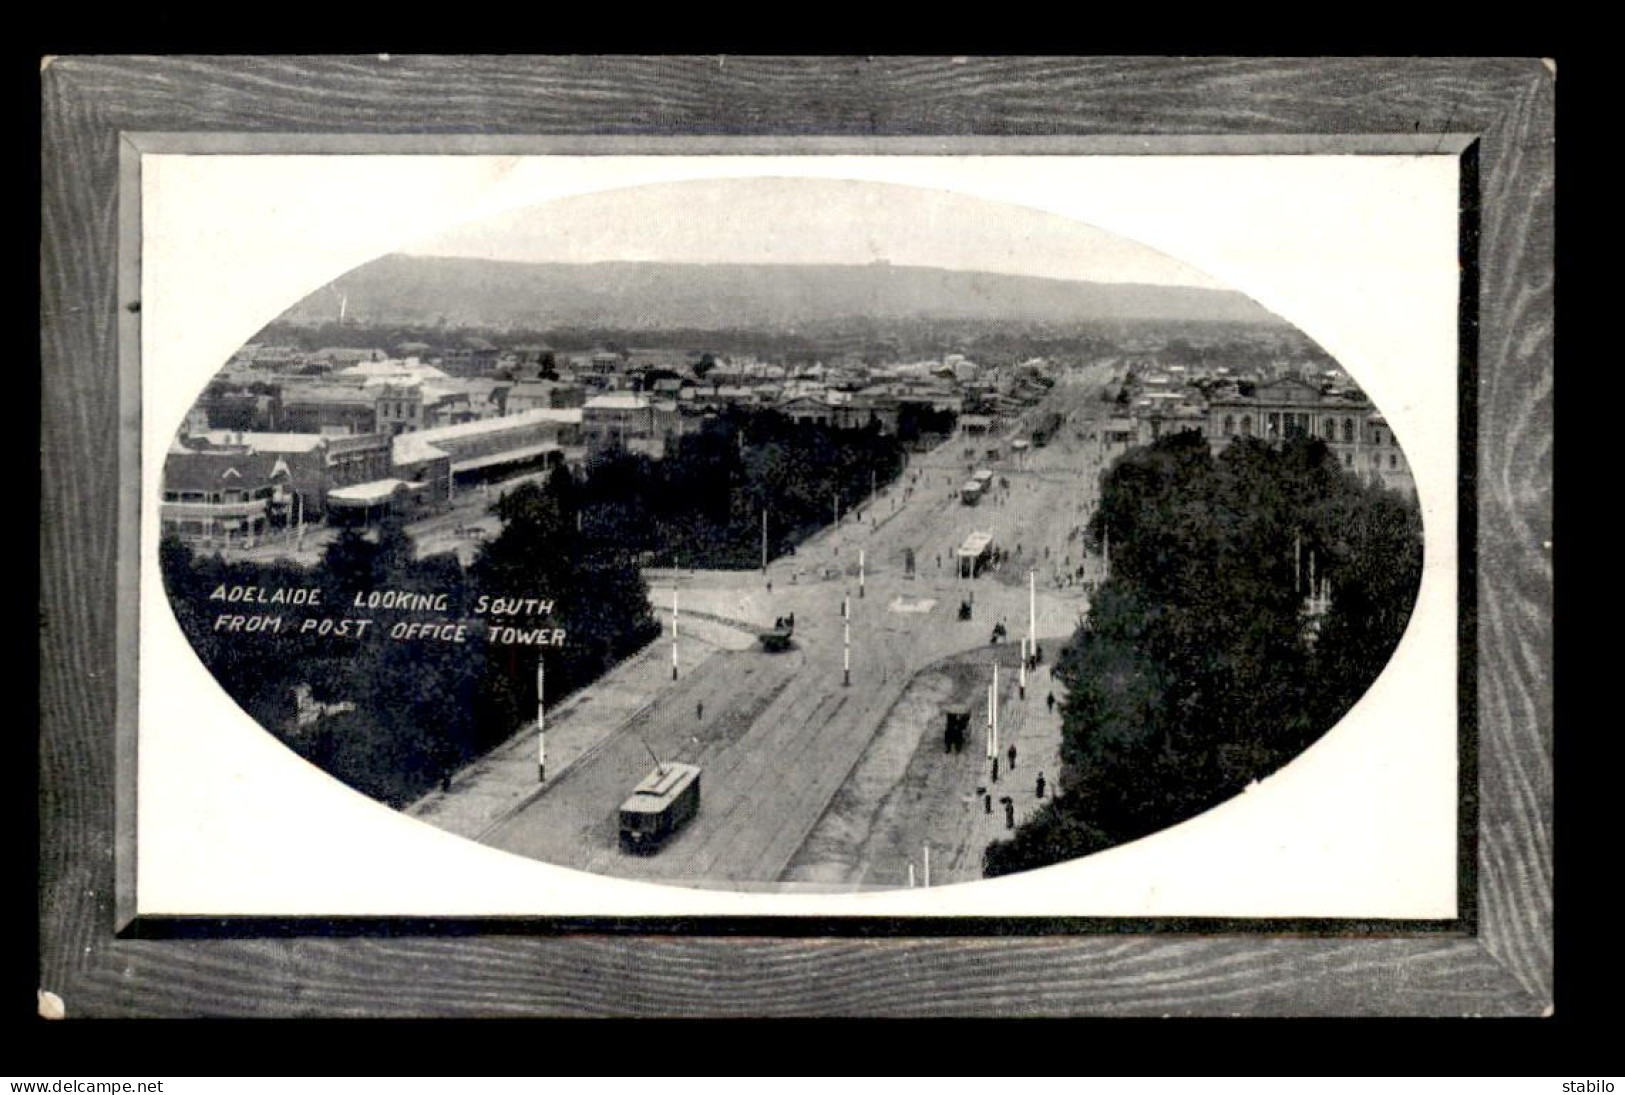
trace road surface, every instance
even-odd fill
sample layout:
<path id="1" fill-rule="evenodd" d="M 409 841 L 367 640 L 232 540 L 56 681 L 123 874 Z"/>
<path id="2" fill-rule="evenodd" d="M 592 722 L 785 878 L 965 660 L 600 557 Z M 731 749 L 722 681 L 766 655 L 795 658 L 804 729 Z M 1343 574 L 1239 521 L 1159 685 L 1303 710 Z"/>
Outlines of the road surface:
<path id="1" fill-rule="evenodd" d="M 1094 504 L 1099 469 L 1083 423 L 1105 413 L 1097 399 L 1104 377 L 1084 376 L 1058 387 L 1039 409 L 1056 408 L 1073 416 L 1049 447 L 1030 453 L 1021 472 L 1008 459 L 993 470 L 1009 482 L 976 507 L 963 506 L 956 490 L 965 478 L 967 440 L 956 438 L 911 464 L 900 480 L 865 506 L 770 566 L 767 572 L 650 572 L 651 600 L 669 626 L 672 588 L 678 588 L 680 609 L 765 627 L 789 612 L 796 620 L 793 649 L 776 654 L 754 649 L 715 653 L 547 784 L 544 792 L 479 838 L 490 845 L 559 865 L 626 878 L 720 888 L 778 885 L 843 788 L 842 808 L 860 810 L 892 801 L 885 835 L 873 847 L 906 848 L 943 827 L 943 798 L 963 815 L 964 778 L 944 784 L 916 808 L 899 807 L 892 788 L 853 778 L 897 701 L 918 675 L 943 659 L 987 647 L 993 623 L 1004 621 L 1012 644 L 1028 631 L 1028 568 L 1039 570 L 1039 635 L 1047 658 L 1053 658 L 1087 606 L 1081 585 L 1064 582 L 1082 561 L 1081 530 Z M 703 768 L 701 812 L 655 855 L 630 855 L 619 848 L 616 808 L 655 763 L 650 754 Z M 972 581 L 955 578 L 952 552 L 971 530 L 990 531 L 1002 549 L 1022 552 L 999 572 Z M 966 875 L 976 869 L 985 840 L 1002 834 L 977 821 L 954 830 L 959 848 L 943 853 Z M 843 885 L 905 884 L 901 861 L 888 851 L 884 868 L 858 863 L 831 880 Z M 918 747 L 940 749 L 940 725 L 932 722 Z M 850 622 L 851 684 L 843 684 L 843 645 Z M 973 620 L 956 619 L 961 597 L 974 597 Z M 906 548 L 915 550 L 917 575 L 903 573 Z"/>

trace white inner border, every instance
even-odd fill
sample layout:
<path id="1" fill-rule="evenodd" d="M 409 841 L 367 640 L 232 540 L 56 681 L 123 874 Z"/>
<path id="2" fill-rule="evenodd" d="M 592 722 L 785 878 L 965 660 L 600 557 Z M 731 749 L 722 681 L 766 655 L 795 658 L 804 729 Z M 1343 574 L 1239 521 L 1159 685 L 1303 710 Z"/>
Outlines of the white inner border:
<path id="1" fill-rule="evenodd" d="M 1457 162 L 1455 156 L 265 156 L 142 156 L 142 516 L 137 911 L 145 915 L 884 915 L 1452 918 L 1456 913 L 1456 452 Z M 1153 246 L 1248 294 L 1304 331 L 1347 367 L 1389 419 L 1409 458 L 1422 500 L 1427 550 L 1419 605 L 1395 658 L 1362 701 L 1319 744 L 1247 795 L 1144 840 L 1068 864 L 979 884 L 846 896 L 704 892 L 602 878 L 499 853 L 434 829 L 348 790 L 290 753 L 225 697 L 178 631 L 157 574 L 159 480 L 165 449 L 192 400 L 231 353 L 285 308 L 354 266 L 475 218 L 567 195 L 671 180 L 752 175 L 865 179 L 939 189 L 1054 212 Z"/>

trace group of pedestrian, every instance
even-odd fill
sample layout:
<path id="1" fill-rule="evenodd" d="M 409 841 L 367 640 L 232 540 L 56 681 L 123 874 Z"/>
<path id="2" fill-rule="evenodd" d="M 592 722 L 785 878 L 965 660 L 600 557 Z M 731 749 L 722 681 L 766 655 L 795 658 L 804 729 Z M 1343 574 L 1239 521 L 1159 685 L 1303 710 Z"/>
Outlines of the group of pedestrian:
<path id="1" fill-rule="evenodd" d="M 1007 795 L 998 800 L 1005 810 L 1007 829 L 1014 829 L 1014 797 Z M 1016 767 L 1019 752 L 1016 746 L 1013 742 L 1004 753 L 1008 764 L 1008 771 L 1013 772 Z M 1045 797 L 1047 784 L 1044 774 L 1041 770 L 1036 776 L 1035 785 L 1035 798 L 1041 800 Z M 988 787 L 982 787 L 977 790 L 983 797 L 985 813 L 992 814 L 993 797 Z M 991 764 L 991 783 L 997 783 L 999 778 L 1000 760 L 999 756 L 993 756 Z M 1053 693 L 1048 698 L 1053 710 Z"/>

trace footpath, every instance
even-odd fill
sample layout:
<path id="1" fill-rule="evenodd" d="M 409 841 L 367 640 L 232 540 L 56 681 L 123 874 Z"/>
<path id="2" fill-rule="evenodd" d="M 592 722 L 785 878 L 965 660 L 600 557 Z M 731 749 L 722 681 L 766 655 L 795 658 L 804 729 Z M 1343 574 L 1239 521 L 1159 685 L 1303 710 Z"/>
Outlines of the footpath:
<path id="1" fill-rule="evenodd" d="M 547 710 L 547 784 L 538 783 L 536 724 L 530 721 L 504 743 L 455 774 L 446 790 L 433 790 L 405 808 L 404 813 L 451 833 L 477 840 L 533 800 L 578 762 L 647 708 L 670 684 L 670 644 L 668 632 L 599 679 Z M 681 656 L 686 673 L 719 652 L 746 648 L 755 640 L 749 631 L 716 619 L 685 613 L 682 622 Z"/>

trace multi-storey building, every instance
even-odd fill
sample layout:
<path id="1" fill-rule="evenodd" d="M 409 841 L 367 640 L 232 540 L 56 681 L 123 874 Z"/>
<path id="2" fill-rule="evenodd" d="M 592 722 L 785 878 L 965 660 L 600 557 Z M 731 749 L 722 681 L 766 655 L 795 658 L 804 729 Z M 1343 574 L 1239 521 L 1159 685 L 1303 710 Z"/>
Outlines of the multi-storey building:
<path id="1" fill-rule="evenodd" d="M 1216 397 L 1208 402 L 1206 434 L 1215 453 L 1236 437 L 1256 436 L 1270 442 L 1309 435 L 1323 440 L 1346 469 L 1365 478 L 1374 477 L 1386 487 L 1414 493 L 1414 481 L 1404 455 L 1384 418 L 1364 395 L 1355 389 L 1324 391 L 1318 386 L 1290 376 L 1257 385 L 1250 397 L 1234 393 Z"/>
<path id="2" fill-rule="evenodd" d="M 425 427 L 424 393 L 420 384 L 382 384 L 370 386 L 365 390 L 372 393 L 376 407 L 376 428 L 378 432 L 394 435 L 415 432 Z"/>
<path id="3" fill-rule="evenodd" d="M 662 452 L 665 441 L 676 436 L 679 428 L 679 417 L 675 403 L 661 402 L 644 393 L 616 392 L 587 399 L 582 409 L 581 435 L 590 456 L 614 447 L 653 452 Z"/>

